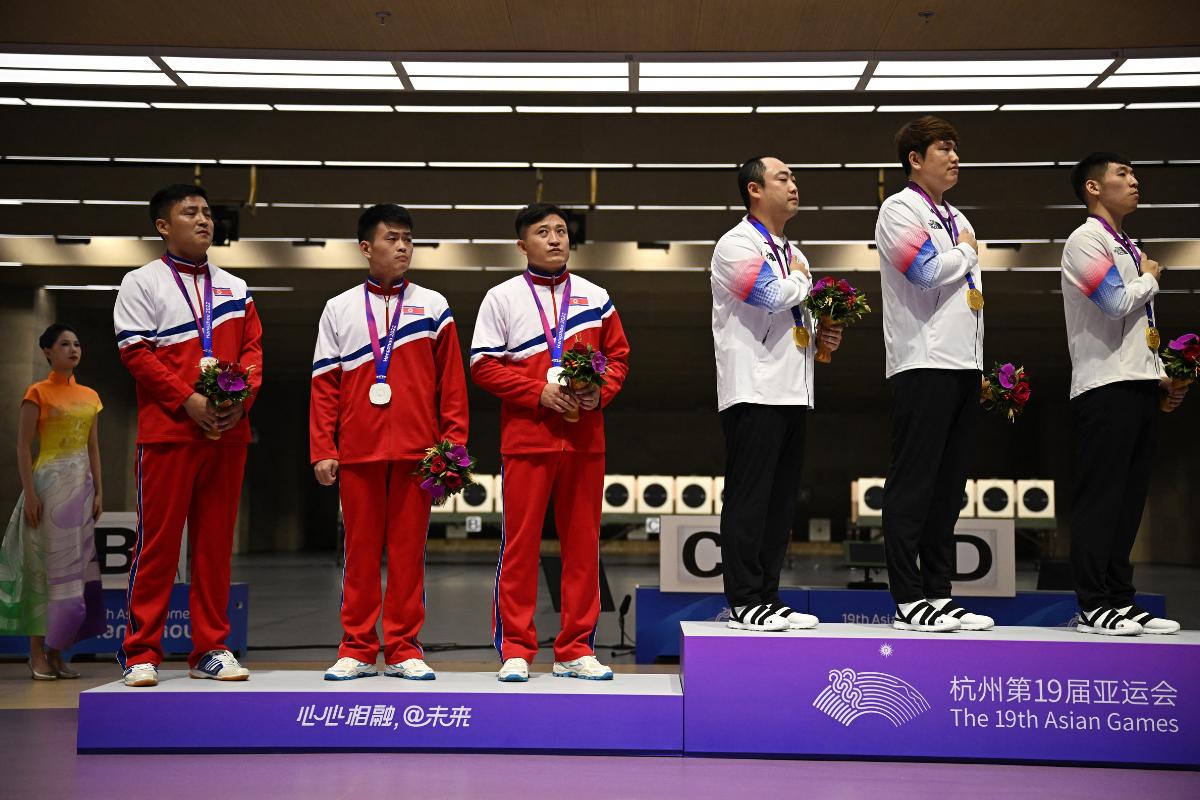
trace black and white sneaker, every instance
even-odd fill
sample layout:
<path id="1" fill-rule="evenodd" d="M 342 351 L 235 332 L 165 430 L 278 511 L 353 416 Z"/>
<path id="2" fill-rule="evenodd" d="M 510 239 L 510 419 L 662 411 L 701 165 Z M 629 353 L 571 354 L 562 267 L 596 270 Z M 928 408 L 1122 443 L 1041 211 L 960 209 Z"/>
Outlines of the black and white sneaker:
<path id="1" fill-rule="evenodd" d="M 980 631 L 989 630 L 994 627 L 994 620 L 990 617 L 969 612 L 949 598 L 933 599 L 927 601 L 944 615 L 954 618 L 959 622 L 959 631 Z"/>
<path id="2" fill-rule="evenodd" d="M 1076 628 L 1077 632 L 1113 636 L 1136 636 L 1143 632 L 1142 626 L 1136 622 L 1127 618 L 1117 609 L 1109 607 L 1101 607 L 1088 611 L 1081 611 Z"/>
<path id="3" fill-rule="evenodd" d="M 897 605 L 893 624 L 893 628 L 904 631 L 929 632 L 951 632 L 959 629 L 960 621 L 944 613 L 926 600 L 920 600 L 910 605 L 907 614 Z"/>
<path id="4" fill-rule="evenodd" d="M 789 626 L 788 619 L 778 614 L 776 608 L 769 604 L 753 605 L 731 608 L 731 616 L 727 624 L 730 629 L 762 632 L 787 630 Z"/>
<path id="5" fill-rule="evenodd" d="M 1118 609 L 1119 613 L 1131 621 L 1141 626 L 1143 634 L 1173 634 L 1178 633 L 1181 627 L 1177 621 L 1155 617 L 1149 612 L 1142 608 L 1135 605 L 1131 605 L 1124 608 Z"/>
<path id="6" fill-rule="evenodd" d="M 775 614 L 784 618 L 788 623 L 789 630 L 801 630 L 816 628 L 820 620 L 815 616 L 797 611 L 785 605 L 777 604 L 773 606 Z"/>

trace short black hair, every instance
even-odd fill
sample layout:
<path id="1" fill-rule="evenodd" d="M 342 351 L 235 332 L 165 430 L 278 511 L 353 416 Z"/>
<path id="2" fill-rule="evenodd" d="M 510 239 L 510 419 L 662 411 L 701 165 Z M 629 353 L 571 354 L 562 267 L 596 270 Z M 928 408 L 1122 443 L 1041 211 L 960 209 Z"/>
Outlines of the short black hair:
<path id="1" fill-rule="evenodd" d="M 925 115 L 904 125 L 895 135 L 898 159 L 907 177 L 912 172 L 908 157 L 912 151 L 924 158 L 930 146 L 941 141 L 952 141 L 957 147 L 960 143 L 959 134 L 952 124 L 941 118 L 931 115 Z"/>
<path id="2" fill-rule="evenodd" d="M 747 211 L 750 207 L 750 196 L 748 188 L 748 184 L 752 182 L 763 186 L 765 182 L 765 165 L 763 160 L 767 156 L 759 156 L 747 160 L 740 167 L 738 173 L 738 188 L 744 205 Z"/>
<path id="3" fill-rule="evenodd" d="M 414 226 L 410 212 L 402 206 L 392 203 L 385 203 L 372 206 L 364 211 L 357 221 L 357 242 L 372 241 L 377 227 L 381 223 L 407 227 L 411 233 Z"/>
<path id="4" fill-rule="evenodd" d="M 149 203 L 149 215 L 153 226 L 158 219 L 168 220 L 173 205 L 188 197 L 198 196 L 208 201 L 207 191 L 201 186 L 192 184 L 173 184 L 162 188 L 155 193 Z"/>
<path id="5" fill-rule="evenodd" d="M 38 340 L 39 348 L 46 349 L 52 348 L 64 331 L 74 333 L 78 337 L 77 331 L 70 325 L 56 322 L 48 327 L 40 336 Z"/>
<path id="6" fill-rule="evenodd" d="M 567 213 L 553 204 L 538 202 L 524 207 L 518 212 L 514 223 L 515 231 L 519 239 L 524 239 L 529 228 L 539 222 L 551 216 L 557 215 L 566 223 L 568 219 Z"/>
<path id="7" fill-rule="evenodd" d="M 1107 169 L 1109 164 L 1114 163 L 1132 168 L 1131 162 L 1123 156 L 1117 153 L 1100 151 L 1091 153 L 1072 167 L 1070 174 L 1071 186 L 1077 199 L 1086 205 L 1086 198 L 1085 185 L 1087 181 L 1102 178 Z"/>

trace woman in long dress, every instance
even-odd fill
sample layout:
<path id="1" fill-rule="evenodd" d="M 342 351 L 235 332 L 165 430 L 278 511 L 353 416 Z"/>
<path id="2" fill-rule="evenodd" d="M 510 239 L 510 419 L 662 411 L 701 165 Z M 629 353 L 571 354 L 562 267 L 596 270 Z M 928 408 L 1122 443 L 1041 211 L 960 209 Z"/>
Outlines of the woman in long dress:
<path id="1" fill-rule="evenodd" d="M 102 405 L 96 392 L 77 383 L 73 374 L 83 353 L 77 335 L 69 326 L 52 324 L 38 340 L 51 369 L 50 376 L 28 388 L 20 407 L 17 460 L 23 491 L 10 520 L 0 550 L 0 634 L 30 636 L 30 674 L 36 681 L 79 677 L 64 663 L 61 650 L 105 631 L 106 623 L 94 537 L 94 524 L 101 512 L 101 476 L 97 422 Z M 36 435 L 39 454 L 35 463 L 30 452 Z"/>

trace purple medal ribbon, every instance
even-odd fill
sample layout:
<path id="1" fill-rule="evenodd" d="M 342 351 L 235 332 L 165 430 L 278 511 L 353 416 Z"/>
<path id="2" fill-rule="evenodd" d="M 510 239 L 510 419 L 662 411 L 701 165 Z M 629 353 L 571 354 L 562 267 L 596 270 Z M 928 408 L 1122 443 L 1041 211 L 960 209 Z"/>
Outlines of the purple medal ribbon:
<path id="1" fill-rule="evenodd" d="M 926 191 L 916 182 L 910 181 L 908 187 L 919 194 L 923 198 L 950 236 L 954 245 L 958 245 L 958 229 L 952 213 L 947 206 L 945 217 L 941 212 Z M 972 274 L 968 271 L 965 276 L 970 290 L 976 289 Z"/>
<path id="2" fill-rule="evenodd" d="M 784 236 L 784 253 L 780 253 L 773 238 L 764 224 L 752 215 L 747 214 L 747 220 L 765 240 L 780 266 L 783 277 L 787 278 L 792 256 L 790 243 Z M 796 328 L 805 328 L 801 306 L 792 306 L 791 311 Z M 786 257 L 787 261 L 782 260 Z"/>
<path id="3" fill-rule="evenodd" d="M 398 327 L 398 323 L 403 311 L 403 300 L 408 281 L 404 280 L 397 298 L 397 306 L 394 314 L 388 326 L 388 332 L 382 346 L 379 339 L 376 320 L 371 306 L 369 285 L 369 281 L 364 283 L 365 313 L 374 360 L 376 377 L 376 383 L 386 383 L 389 366 Z"/>
<path id="4" fill-rule="evenodd" d="M 1118 244 L 1124 247 L 1134 261 L 1136 270 L 1139 276 L 1142 275 L 1140 254 L 1127 235 L 1117 232 L 1102 216 L 1092 214 L 1088 216 L 1099 222 Z M 1149 328 L 1155 327 L 1152 303 L 1148 301 L 1145 306 Z"/>
<path id="5" fill-rule="evenodd" d="M 212 357 L 213 300 L 212 277 L 205 262 L 202 315 L 198 317 L 188 292 L 177 269 L 175 259 L 168 253 L 163 255 L 163 261 L 170 267 L 172 275 L 188 306 L 200 336 L 204 357 Z"/>
<path id="6" fill-rule="evenodd" d="M 538 310 L 543 328 L 553 368 L 561 367 L 567 317 L 570 303 L 571 279 L 568 274 L 565 284 L 562 303 L 559 312 L 556 331 L 552 331 L 539 298 L 529 270 L 524 273 L 525 280 L 530 290 Z M 554 284 L 549 286 L 552 297 L 554 290 Z"/>

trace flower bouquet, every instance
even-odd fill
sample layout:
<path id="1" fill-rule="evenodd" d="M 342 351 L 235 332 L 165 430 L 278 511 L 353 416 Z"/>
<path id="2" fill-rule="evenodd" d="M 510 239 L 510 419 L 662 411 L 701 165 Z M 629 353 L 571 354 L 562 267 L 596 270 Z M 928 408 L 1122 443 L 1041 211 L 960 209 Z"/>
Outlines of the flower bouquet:
<path id="1" fill-rule="evenodd" d="M 1010 422 L 1015 422 L 1015 417 L 1023 411 L 1031 395 L 1031 390 L 1025 368 L 1014 366 L 1011 362 L 996 366 L 983 379 L 981 390 L 981 403 L 985 409 L 1004 414 Z"/>
<path id="2" fill-rule="evenodd" d="M 593 385 L 602 386 L 607 382 L 604 377 L 607 367 L 607 358 L 600 352 L 591 346 L 581 341 L 576 341 L 572 348 L 563 354 L 562 365 L 559 381 L 574 391 L 580 391 Z M 569 422 L 577 422 L 580 418 L 579 408 L 564 413 L 564 419 Z"/>
<path id="3" fill-rule="evenodd" d="M 1172 389 L 1181 388 L 1200 378 L 1200 336 L 1194 333 L 1187 333 L 1168 343 L 1161 353 L 1162 363 Z M 1174 408 L 1168 407 L 1165 396 L 1160 402 L 1160 409 L 1169 413 Z"/>
<path id="4" fill-rule="evenodd" d="M 827 276 L 815 282 L 804 302 L 814 318 L 826 327 L 837 324 L 846 324 L 860 321 L 871 310 L 864 296 L 845 279 L 837 279 Z M 832 353 L 817 335 L 817 346 L 816 361 L 828 364 L 832 359 Z"/>
<path id="5" fill-rule="evenodd" d="M 241 403 L 251 395 L 250 377 L 255 369 L 254 365 L 243 367 L 236 362 L 220 361 L 210 357 L 203 360 L 199 378 L 194 387 L 197 392 L 206 397 L 217 409 L 226 409 L 234 403 Z M 212 440 L 219 440 L 222 432 L 215 430 L 205 431 L 206 437 Z"/>
<path id="6" fill-rule="evenodd" d="M 430 493 L 433 505 L 438 506 L 444 505 L 452 496 L 460 492 L 467 486 L 474 483 L 473 472 L 476 462 L 469 454 L 465 446 L 452 443 L 447 439 L 426 450 L 426 454 L 419 464 L 417 474 L 422 477 L 421 488 Z"/>

